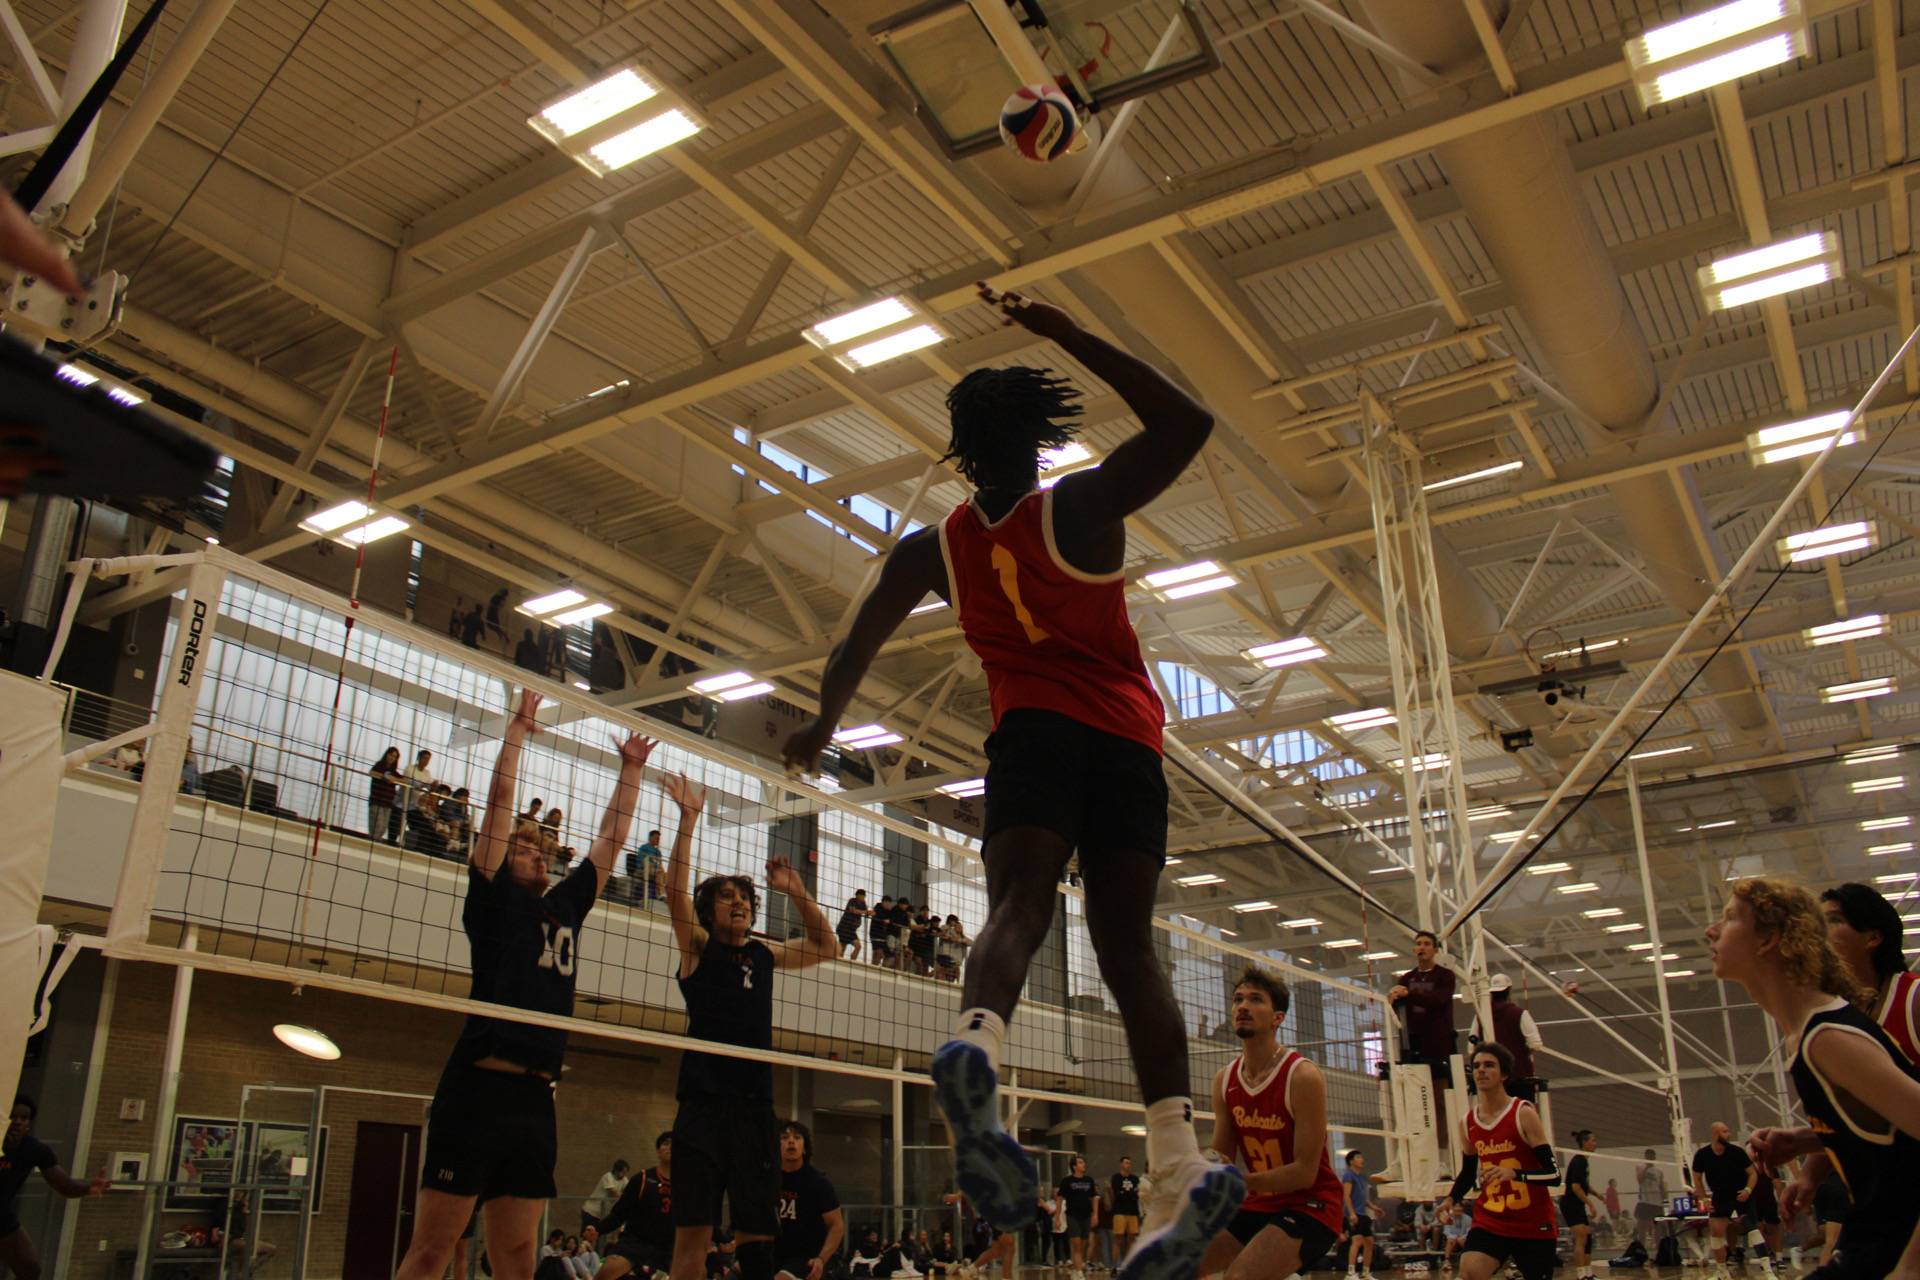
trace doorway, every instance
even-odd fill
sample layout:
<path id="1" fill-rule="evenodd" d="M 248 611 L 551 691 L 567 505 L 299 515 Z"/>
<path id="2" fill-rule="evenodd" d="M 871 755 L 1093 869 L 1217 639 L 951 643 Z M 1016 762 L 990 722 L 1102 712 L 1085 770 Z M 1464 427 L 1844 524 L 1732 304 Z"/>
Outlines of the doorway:
<path id="1" fill-rule="evenodd" d="M 347 1229 L 342 1266 L 342 1280 L 390 1280 L 409 1246 L 418 1184 L 422 1126 L 366 1121 L 357 1124 L 352 1165 Z"/>

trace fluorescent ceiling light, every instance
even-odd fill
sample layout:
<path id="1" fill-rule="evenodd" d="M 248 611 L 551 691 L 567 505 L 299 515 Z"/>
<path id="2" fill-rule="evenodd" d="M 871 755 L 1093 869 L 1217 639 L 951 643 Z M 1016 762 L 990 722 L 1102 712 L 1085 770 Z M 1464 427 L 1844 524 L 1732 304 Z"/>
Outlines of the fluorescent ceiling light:
<path id="1" fill-rule="evenodd" d="M 1265 668 L 1272 669 L 1320 659 L 1326 656 L 1325 649 L 1307 635 L 1253 647 L 1243 651 L 1245 656 Z"/>
<path id="2" fill-rule="evenodd" d="M 1697 276 L 1708 310 L 1725 310 L 1824 283 L 1840 274 L 1841 256 L 1837 235 L 1822 230 L 1733 255 L 1699 269 Z M 1748 438 L 1749 447 L 1758 461 L 1774 461 L 1817 450 L 1847 422 L 1847 415 L 1826 414 L 1767 429 Z M 1813 449 L 1793 449 L 1811 438 L 1819 440 Z M 1761 456 L 1782 449 L 1779 457 Z M 1761 439 L 1774 431 L 1770 441 Z"/>
<path id="3" fill-rule="evenodd" d="M 1835 643 L 1868 639 L 1884 634 L 1887 629 L 1884 616 L 1879 614 L 1870 614 L 1805 629 L 1802 634 L 1809 645 L 1817 647 Z"/>
<path id="4" fill-rule="evenodd" d="M 1224 877 L 1211 873 L 1198 873 L 1175 878 L 1175 884 L 1185 887 L 1196 887 L 1222 884 L 1226 882 Z"/>
<path id="5" fill-rule="evenodd" d="M 1646 927 L 1643 923 L 1635 922 L 1606 926 L 1605 931 L 1611 934 L 1621 934 L 1640 931 Z"/>
<path id="6" fill-rule="evenodd" d="M 1555 892 L 1568 895 L 1599 891 L 1599 886 L 1593 882 L 1583 882 L 1569 885 L 1556 886 Z"/>
<path id="7" fill-rule="evenodd" d="M 1509 806 L 1496 804 L 1474 808 L 1469 808 L 1466 815 L 1469 823 L 1497 817 L 1509 816 L 1513 811 Z"/>
<path id="8" fill-rule="evenodd" d="M 1820 452 L 1837 432 L 1840 436 L 1837 448 L 1858 442 L 1863 436 L 1856 430 L 1845 430 L 1852 417 L 1851 411 L 1842 410 L 1768 427 L 1748 435 L 1747 442 L 1750 459 L 1757 465 L 1776 463 Z"/>
<path id="9" fill-rule="evenodd" d="M 1099 461 L 1088 447 L 1077 441 L 1071 441 L 1063 446 L 1042 451 L 1039 458 L 1040 488 L 1051 488 L 1067 475 L 1094 465 Z"/>
<path id="10" fill-rule="evenodd" d="M 107 388 L 106 393 L 110 399 L 126 407 L 134 407 L 145 402 L 145 397 L 138 394 L 127 388 L 116 386 Z"/>
<path id="11" fill-rule="evenodd" d="M 337 536 L 337 540 L 350 545 L 360 545 L 376 541 L 409 528 L 410 522 L 400 517 L 389 515 L 379 518 L 359 527 L 346 530 Z"/>
<path id="12" fill-rule="evenodd" d="M 1782 557 L 1794 564 L 1869 548 L 1874 545 L 1877 534 L 1874 522 L 1858 521 L 1806 531 L 1780 539 L 1776 545 Z"/>
<path id="13" fill-rule="evenodd" d="M 1910 853 L 1916 848 L 1914 842 L 1908 841 L 1871 846 L 1866 849 L 1866 854 L 1870 856 L 1881 856 L 1893 854 Z"/>
<path id="14" fill-rule="evenodd" d="M 70 363 L 63 363 L 56 369 L 56 376 L 76 386 L 87 387 L 99 382 L 99 376 L 77 365 Z"/>
<path id="15" fill-rule="evenodd" d="M 1387 866 L 1370 870 L 1371 875 L 1384 875 L 1408 872 L 1411 869 L 1398 866 Z"/>
<path id="16" fill-rule="evenodd" d="M 1121 1126 L 1120 1131 L 1123 1135 L 1134 1137 L 1145 1137 L 1148 1131 L 1146 1126 L 1142 1124 L 1127 1124 Z"/>
<path id="17" fill-rule="evenodd" d="M 1821 692 L 1822 702 L 1831 704 L 1891 694 L 1898 691 L 1898 680 L 1892 676 L 1851 682 L 1824 687 Z"/>
<path id="18" fill-rule="evenodd" d="M 613 606 L 603 602 L 593 602 L 554 616 L 547 620 L 554 626 L 572 626 L 613 613 Z"/>
<path id="19" fill-rule="evenodd" d="M 1428 492 L 1437 491 L 1486 479 L 1520 469 L 1525 464 L 1520 458 L 1504 462 L 1459 475 L 1424 484 L 1422 489 Z"/>
<path id="20" fill-rule="evenodd" d="M 843 747 L 856 750 L 868 749 L 889 745 L 903 741 L 903 736 L 880 724 L 870 724 L 840 730 L 833 735 L 833 742 Z"/>
<path id="21" fill-rule="evenodd" d="M 1908 827 L 1912 820 L 1910 816 L 1897 816 L 1863 820 L 1859 824 L 1859 829 L 1863 831 L 1875 831 L 1897 829 Z"/>
<path id="22" fill-rule="evenodd" d="M 1517 842 L 1524 833 L 1523 829 L 1491 833 L 1488 838 L 1494 843 L 1511 844 Z M 1538 868 L 1531 868 L 1533 874 L 1544 874 L 1545 872 Z M 1565 868 L 1567 864 L 1548 864 L 1552 867 Z M 1534 838 L 1538 839 L 1540 833 L 1536 832 Z"/>
<path id="23" fill-rule="evenodd" d="M 1397 758 L 1390 761 L 1389 768 L 1396 770 L 1409 765 L 1412 772 L 1418 773 L 1447 767 L 1451 762 L 1449 756 L 1444 753 L 1429 753 L 1408 759 Z"/>
<path id="24" fill-rule="evenodd" d="M 1776 271 L 1786 267 L 1804 264 L 1818 258 L 1828 250 L 1831 232 L 1815 232 L 1722 258 L 1701 269 L 1703 278 L 1710 284 L 1725 284 Z M 1821 422 L 1828 422 L 1828 432 L 1842 424 L 1848 415 L 1846 411 L 1765 429 L 1760 434 L 1764 436 L 1769 432 L 1783 432 Z M 1785 435 L 1776 438 L 1776 442 L 1794 437 Z"/>
<path id="25" fill-rule="evenodd" d="M 986 783 L 984 778 L 979 778 L 950 783 L 937 788 L 939 793 L 955 798 L 969 798 L 983 795 Z M 1176 861 L 1169 858 L 1169 863 Z"/>
<path id="26" fill-rule="evenodd" d="M 1541 655 L 1546 659 L 1566 657 L 1577 657 L 1615 647 L 1630 642 L 1627 636 L 1586 642 L 1582 645 L 1554 651 Z"/>
<path id="27" fill-rule="evenodd" d="M 632 68 L 623 68 L 600 80 L 550 103 L 528 121 L 531 127 L 557 144 L 658 96 L 659 88 Z"/>
<path id="28" fill-rule="evenodd" d="M 1678 953 L 1663 953 L 1659 954 L 1650 954 L 1639 957 L 1646 962 L 1660 962 L 1678 960 L 1680 957 Z"/>
<path id="29" fill-rule="evenodd" d="M 1376 951 L 1374 952 L 1365 952 L 1360 958 L 1364 960 L 1372 960 L 1391 959 L 1396 958 L 1396 953 L 1392 951 Z"/>
<path id="30" fill-rule="evenodd" d="M 1875 883 L 1891 884 L 1912 881 L 1916 879 L 1918 873 L 1908 871 L 1875 876 Z"/>
<path id="31" fill-rule="evenodd" d="M 1560 861 L 1532 865 L 1527 868 L 1528 874 L 1537 876 L 1564 872 L 1572 870 L 1572 863 L 1564 861 Z"/>
<path id="32" fill-rule="evenodd" d="M 336 1043 L 324 1033 L 316 1029 L 298 1024 L 280 1023 L 273 1026 L 273 1034 L 281 1043 L 307 1056 L 326 1061 L 338 1060 L 341 1056 L 341 1051 Z"/>
<path id="33" fill-rule="evenodd" d="M 1273 911 L 1279 910 L 1278 904 L 1265 900 L 1254 900 L 1249 902 L 1232 904 L 1232 910 L 1237 913 L 1245 914 Z"/>
<path id="34" fill-rule="evenodd" d="M 699 121 L 683 110 L 674 107 L 587 149 L 575 157 L 588 168 L 603 177 L 697 134 L 703 127 Z"/>
<path id="35" fill-rule="evenodd" d="M 1726 52 L 1682 64 L 1678 59 L 1671 69 L 1636 74 L 1634 80 L 1644 105 L 1651 106 L 1679 99 L 1723 83 L 1727 83 L 1793 60 L 1806 52 L 1806 40 L 1803 32 L 1794 30 L 1781 32 L 1729 48 Z"/>
<path id="36" fill-rule="evenodd" d="M 1650 759 L 1683 753 L 1694 749 L 1693 744 L 1689 743 L 1670 747 L 1639 751 L 1631 754 L 1629 758 L 1635 760 Z"/>
<path id="37" fill-rule="evenodd" d="M 1241 935 L 1236 931 L 1222 926 L 1219 931 L 1221 936 L 1227 938 L 1236 938 Z"/>
<path id="38" fill-rule="evenodd" d="M 803 330 L 801 335 L 815 345 L 824 349 L 842 344 L 911 318 L 916 314 L 902 299 L 894 295 L 818 323 Z"/>
<path id="39" fill-rule="evenodd" d="M 1728 310 L 1754 302 L 1813 287 L 1831 281 L 1838 273 L 1834 263 L 1821 262 L 1750 282 L 1730 286 L 1709 292 L 1706 300 L 1711 310 Z"/>
<path id="40" fill-rule="evenodd" d="M 1356 948 L 1364 945 L 1360 939 L 1346 938 L 1326 941 L 1320 945 L 1330 949 L 1345 949 Z"/>
<path id="41" fill-rule="evenodd" d="M 1850 791 L 1855 794 L 1866 794 L 1904 788 L 1905 778 L 1897 775 L 1870 779 L 1856 780 L 1850 784 Z"/>
<path id="42" fill-rule="evenodd" d="M 1856 750 L 1846 753 L 1842 757 L 1842 764 L 1854 765 L 1879 762 L 1897 757 L 1901 748 L 1895 743 Z"/>
<path id="43" fill-rule="evenodd" d="M 1650 942 L 1640 942 L 1626 945 L 1627 951 L 1646 951 L 1651 950 L 1654 944 Z"/>
<path id="44" fill-rule="evenodd" d="M 939 610 L 948 607 L 947 602 L 936 597 L 917 606 L 909 612 L 909 616 L 918 616 Z"/>
<path id="45" fill-rule="evenodd" d="M 1696 971 L 1692 969 L 1678 969 L 1676 970 L 1664 970 L 1664 977 L 1671 979 L 1695 976 Z"/>
<path id="46" fill-rule="evenodd" d="M 1701 831 L 1724 828 L 1737 825 L 1737 819 L 1726 819 L 1712 822 L 1700 823 L 1695 829 Z"/>
<path id="47" fill-rule="evenodd" d="M 774 685 L 770 682 L 762 681 L 747 673 L 736 671 L 704 678 L 688 685 L 691 691 L 721 702 L 731 702 L 761 695 L 773 691 Z"/>
<path id="48" fill-rule="evenodd" d="M 516 607 L 516 611 L 533 617 L 542 618 L 557 611 L 571 609 L 585 603 L 588 598 L 583 592 L 567 588 L 527 600 Z"/>
<path id="49" fill-rule="evenodd" d="M 325 535 L 365 520 L 371 513 L 371 509 L 365 503 L 355 500 L 350 500 L 313 514 L 299 522 L 301 528 L 313 533 Z"/>
<path id="50" fill-rule="evenodd" d="M 1282 922 L 1283 926 L 1294 928 L 1302 928 L 1317 927 L 1323 923 L 1321 919 L 1312 917 L 1304 917 L 1286 920 Z"/>
<path id="51" fill-rule="evenodd" d="M 869 368 L 909 353 L 936 345 L 945 340 L 945 334 L 932 324 L 921 324 L 877 340 L 850 348 L 835 358 L 844 366 L 855 371 Z"/>
<path id="52" fill-rule="evenodd" d="M 1326 724 L 1345 733 L 1351 733 L 1373 728 L 1378 728 L 1395 723 L 1397 718 L 1393 712 L 1384 708 L 1372 708 L 1345 713 L 1327 718 Z"/>
<path id="53" fill-rule="evenodd" d="M 1742 35 L 1797 12 L 1797 5 L 1789 5 L 1781 0 L 1735 0 L 1693 16 L 1652 28 L 1627 43 L 1627 56 L 1635 63 L 1655 64 L 1701 50 L 1730 38 Z"/>
<path id="54" fill-rule="evenodd" d="M 1618 917 L 1625 914 L 1624 909 L 1616 907 L 1606 907 L 1587 910 L 1582 913 L 1585 918 L 1592 919 L 1604 919 Z"/>
<path id="55" fill-rule="evenodd" d="M 1146 574 L 1142 580 L 1151 591 L 1164 601 L 1183 599 L 1237 585 L 1237 579 L 1215 562 L 1209 560 Z"/>

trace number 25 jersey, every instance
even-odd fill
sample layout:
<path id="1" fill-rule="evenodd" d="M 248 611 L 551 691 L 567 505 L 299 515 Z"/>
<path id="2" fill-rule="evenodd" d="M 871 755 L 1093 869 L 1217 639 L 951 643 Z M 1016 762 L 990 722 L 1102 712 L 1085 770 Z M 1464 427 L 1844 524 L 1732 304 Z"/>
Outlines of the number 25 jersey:
<path id="1" fill-rule="evenodd" d="M 953 603 L 966 640 L 980 660 L 987 678 L 995 725 L 1011 709 L 1037 709 L 1059 713 L 1099 730 L 1161 750 L 1164 711 L 1147 671 L 1126 607 L 1124 571 L 1095 575 L 1070 566 L 1060 552 L 1054 528 L 1054 490 L 1029 492 L 999 521 L 991 521 L 973 498 L 957 507 L 940 525 L 940 542 Z"/>
<path id="2" fill-rule="evenodd" d="M 1473 1227 L 1509 1238 L 1556 1237 L 1558 1229 L 1549 1186 L 1514 1181 L 1494 1190 L 1482 1190 L 1473 1210 Z M 1539 1171 L 1541 1163 L 1521 1135 L 1518 1123 L 1519 1108 L 1525 1104 L 1519 1099 L 1510 1097 L 1506 1106 L 1489 1124 L 1481 1121 L 1477 1106 L 1470 1106 L 1467 1113 L 1467 1139 L 1483 1170 L 1491 1165 L 1507 1168 L 1517 1173 Z"/>

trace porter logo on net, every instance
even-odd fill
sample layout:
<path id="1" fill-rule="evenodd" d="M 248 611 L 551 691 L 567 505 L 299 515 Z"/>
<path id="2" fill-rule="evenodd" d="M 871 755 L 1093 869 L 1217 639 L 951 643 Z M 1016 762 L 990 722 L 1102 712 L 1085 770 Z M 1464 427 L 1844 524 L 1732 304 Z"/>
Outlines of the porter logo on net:
<path id="1" fill-rule="evenodd" d="M 188 624 L 186 640 L 181 659 L 177 682 L 181 686 L 191 686 L 201 648 L 202 638 L 209 606 L 203 600 L 195 599 L 192 603 L 191 617 Z"/>

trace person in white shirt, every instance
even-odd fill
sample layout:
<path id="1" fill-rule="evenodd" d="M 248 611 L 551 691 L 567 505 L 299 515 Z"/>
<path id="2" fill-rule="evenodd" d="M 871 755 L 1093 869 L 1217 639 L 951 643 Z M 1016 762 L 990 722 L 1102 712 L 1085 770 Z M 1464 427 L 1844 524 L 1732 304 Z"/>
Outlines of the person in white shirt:
<path id="1" fill-rule="evenodd" d="M 403 811 L 418 804 L 420 797 L 428 792 L 437 780 L 432 774 L 429 767 L 433 752 L 423 749 L 417 752 L 415 764 L 402 771 L 406 792 L 402 800 Z"/>
<path id="2" fill-rule="evenodd" d="M 630 1166 L 623 1158 L 613 1161 L 610 1172 L 603 1174 L 592 1193 L 583 1201 L 580 1211 L 582 1232 L 594 1231 L 605 1218 L 624 1190 L 629 1177 Z"/>
<path id="3" fill-rule="evenodd" d="M 1490 1005 L 1494 1025 L 1492 1037 L 1487 1036 L 1476 1013 L 1473 1035 L 1481 1041 L 1491 1040 L 1502 1045 L 1515 1057 L 1515 1069 L 1508 1083 L 1509 1095 L 1530 1101 L 1534 1098 L 1533 1080 L 1537 1075 L 1534 1054 L 1544 1048 L 1544 1041 L 1530 1012 L 1512 1000 L 1511 980 L 1505 974 L 1495 974 L 1490 981 Z"/>

